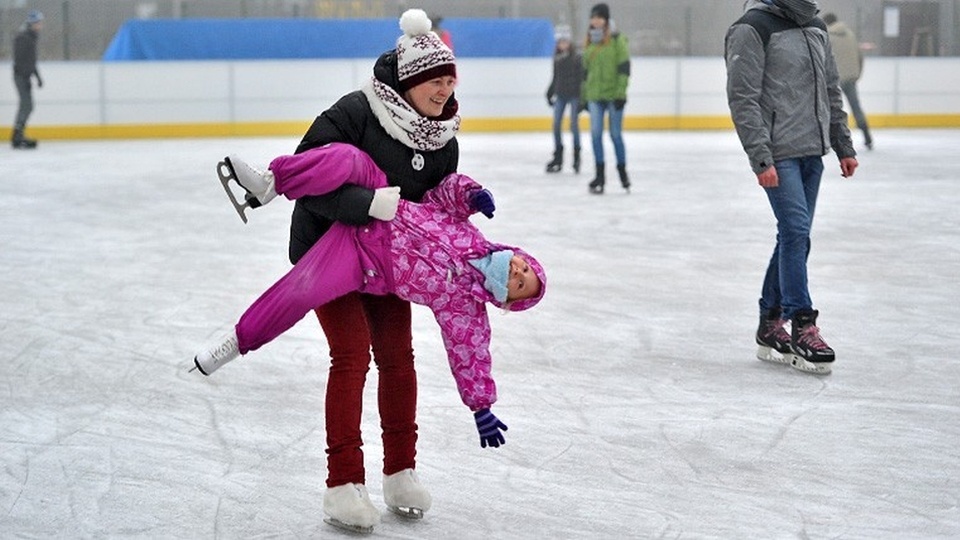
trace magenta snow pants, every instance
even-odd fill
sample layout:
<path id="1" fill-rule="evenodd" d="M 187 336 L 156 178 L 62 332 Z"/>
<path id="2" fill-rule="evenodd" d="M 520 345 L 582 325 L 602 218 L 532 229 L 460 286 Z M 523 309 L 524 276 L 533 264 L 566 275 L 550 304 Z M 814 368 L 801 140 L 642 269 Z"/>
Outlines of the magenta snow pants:
<path id="1" fill-rule="evenodd" d="M 243 314 L 236 326 L 240 354 L 257 349 L 289 329 L 312 310 L 352 291 L 364 290 L 376 294 L 385 294 L 387 290 L 370 289 L 364 275 L 363 255 L 359 246 L 361 235 L 356 227 L 335 223 L 293 267 L 290 271 L 260 296 Z M 274 175 L 276 192 L 290 199 L 328 193 L 347 183 L 373 188 L 387 185 L 385 175 L 367 155 L 348 145 L 330 145 L 295 155 L 277 157 L 269 166 Z"/>

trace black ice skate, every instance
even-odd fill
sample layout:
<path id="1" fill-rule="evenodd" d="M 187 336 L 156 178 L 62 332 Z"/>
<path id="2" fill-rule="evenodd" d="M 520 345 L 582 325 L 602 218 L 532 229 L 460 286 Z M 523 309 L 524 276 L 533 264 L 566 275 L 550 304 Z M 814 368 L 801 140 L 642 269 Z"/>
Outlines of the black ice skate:
<path id="1" fill-rule="evenodd" d="M 617 169 L 621 184 L 624 189 L 627 193 L 630 193 L 631 182 L 630 181 L 627 173 L 625 164 L 618 164 Z"/>
<path id="2" fill-rule="evenodd" d="M 25 137 L 22 129 L 18 128 L 14 130 L 11 140 L 11 145 L 13 149 L 34 149 L 38 146 L 36 140 Z"/>
<path id="3" fill-rule="evenodd" d="M 563 163 L 563 146 L 561 146 L 555 150 L 553 154 L 553 158 L 546 166 L 546 173 L 556 173 L 561 171 Z"/>
<path id="4" fill-rule="evenodd" d="M 588 189 L 590 193 L 600 195 L 604 193 L 605 179 L 605 163 L 596 163 L 596 176 L 588 185 Z"/>
<path id="5" fill-rule="evenodd" d="M 781 318 L 781 311 L 778 307 L 768 311 L 760 316 L 760 322 L 756 333 L 755 340 L 758 346 L 757 358 L 763 361 L 789 365 L 792 359 L 791 340 L 791 334 L 784 329 L 788 321 Z"/>
<path id="6" fill-rule="evenodd" d="M 791 336 L 791 365 L 795 368 L 805 372 L 817 374 L 828 374 L 832 371 L 831 364 L 835 359 L 835 353 L 821 337 L 816 322 L 818 311 L 814 310 L 805 310 L 796 313 L 793 318 Z"/>

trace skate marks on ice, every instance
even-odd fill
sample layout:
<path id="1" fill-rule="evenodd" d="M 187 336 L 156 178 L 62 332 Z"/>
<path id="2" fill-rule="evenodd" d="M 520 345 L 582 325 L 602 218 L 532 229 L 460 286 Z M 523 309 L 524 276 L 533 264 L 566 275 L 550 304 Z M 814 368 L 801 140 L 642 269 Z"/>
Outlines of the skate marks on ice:
<path id="1" fill-rule="evenodd" d="M 635 197 L 593 197 L 584 189 L 589 177 L 542 171 L 553 142 L 547 134 L 464 135 L 460 170 L 474 176 L 497 196 L 498 218 L 477 222 L 491 238 L 528 246 L 548 268 L 551 291 L 535 311 L 503 317 L 491 312 L 498 415 L 510 426 L 505 447 L 481 450 L 470 414 L 458 400 L 435 323 L 425 310 L 414 310 L 419 396 L 418 470 L 435 503 L 422 520 L 409 521 L 387 512 L 380 487 L 381 449 L 376 413 L 376 368 L 368 373 L 363 430 L 371 497 L 383 515 L 375 538 L 710 538 L 769 537 L 952 538 L 960 536 L 960 462 L 955 441 L 960 439 L 960 375 L 955 368 L 960 267 L 959 164 L 944 159 L 960 142 L 960 131 L 880 130 L 877 149 L 863 156 L 856 178 L 843 181 L 829 155 L 814 229 L 811 288 L 839 359 L 831 377 L 812 377 L 753 360 L 757 289 L 773 242 L 774 221 L 733 133 L 625 133 Z M 287 270 L 290 204 L 258 207 L 252 228 L 242 226 L 217 184 L 216 163 L 232 151 L 261 163 L 296 148 L 294 139 L 224 139 L 189 141 L 50 142 L 31 156 L 0 150 L 0 173 L 11 179 L 0 202 L 0 448 L 0 530 L 13 537 L 239 537 L 338 538 L 339 533 L 323 522 L 323 399 L 328 363 L 315 320 L 306 321 L 275 342 L 205 379 L 181 371 L 199 345 L 223 331 L 264 288 Z"/>

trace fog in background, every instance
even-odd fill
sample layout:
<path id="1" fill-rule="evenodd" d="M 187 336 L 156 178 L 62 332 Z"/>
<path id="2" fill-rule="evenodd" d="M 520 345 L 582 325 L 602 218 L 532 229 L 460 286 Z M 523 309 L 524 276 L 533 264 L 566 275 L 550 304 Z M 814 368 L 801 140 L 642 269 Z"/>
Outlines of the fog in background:
<path id="1" fill-rule="evenodd" d="M 372 18 L 397 17 L 406 8 L 419 7 L 434 15 L 447 18 L 490 17 L 522 18 L 535 17 L 549 18 L 556 24 L 569 24 L 578 38 L 583 37 L 590 9 L 596 0 L 176 0 L 0 0 L 0 59 L 10 59 L 13 35 L 31 8 L 43 11 L 47 17 L 40 43 L 42 60 L 98 60 L 120 26 L 127 20 L 137 18 L 234 18 L 239 17 Z M 628 36 L 633 56 L 717 56 L 722 55 L 724 30 L 742 13 L 742 0 L 608 0 L 614 22 Z M 947 0 L 916 2 L 885 0 L 835 0 L 819 2 L 822 13 L 834 12 L 858 34 L 868 54 L 892 56 L 960 55 L 957 39 L 960 31 L 960 0 Z M 510 36 L 491 36 L 490 39 L 510 39 Z M 900 14 L 893 26 L 892 14 Z"/>

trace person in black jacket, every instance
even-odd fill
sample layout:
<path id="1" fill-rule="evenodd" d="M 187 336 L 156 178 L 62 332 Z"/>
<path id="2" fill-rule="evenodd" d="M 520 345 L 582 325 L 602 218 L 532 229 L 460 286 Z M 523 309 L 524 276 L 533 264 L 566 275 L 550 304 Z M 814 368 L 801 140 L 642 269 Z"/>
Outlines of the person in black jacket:
<path id="1" fill-rule="evenodd" d="M 583 80 L 582 58 L 573 44 L 570 29 L 566 26 L 558 26 L 555 33 L 556 44 L 554 53 L 553 76 L 546 94 L 548 104 L 553 107 L 553 133 L 555 149 L 552 160 L 546 165 L 546 172 L 551 173 L 558 172 L 562 169 L 564 148 L 562 142 L 562 123 L 565 109 L 569 107 L 569 124 L 573 142 L 573 169 L 578 174 L 580 169 L 580 137 L 579 120 L 581 85 Z"/>
<path id="2" fill-rule="evenodd" d="M 14 56 L 13 60 L 14 80 L 19 97 L 19 107 L 15 118 L 13 132 L 11 140 L 12 147 L 16 149 L 35 148 L 37 144 L 35 140 L 29 139 L 24 136 L 24 132 L 27 120 L 34 107 L 32 95 L 32 77 L 36 77 L 38 87 L 43 87 L 43 82 L 37 69 L 37 41 L 43 25 L 43 14 L 35 10 L 29 13 L 27 18 L 14 38 Z"/>
<path id="3" fill-rule="evenodd" d="M 315 310 L 330 348 L 331 361 L 326 394 L 326 426 L 328 465 L 327 489 L 324 496 L 324 510 L 332 524 L 354 530 L 369 531 L 379 522 L 379 512 L 372 504 L 366 491 L 360 428 L 363 389 L 372 351 L 378 371 L 378 399 L 384 453 L 383 474 L 384 500 L 389 509 L 403 516 L 418 518 L 431 507 L 431 497 L 415 475 L 417 385 L 412 344 L 410 304 L 393 295 L 381 296 L 351 293 Z M 425 193 L 458 167 L 459 149 L 456 137 L 461 122 L 455 97 L 456 71 L 454 55 L 433 32 L 425 11 L 412 9 L 403 13 L 399 23 L 405 34 L 398 39 L 396 48 L 381 55 L 374 65 L 373 76 L 360 90 L 346 94 L 314 120 L 295 152 L 299 153 L 334 142 L 348 143 L 366 152 L 386 175 L 389 185 L 399 187 L 401 198 L 419 202 Z M 295 264 L 336 221 L 351 224 L 365 224 L 380 205 L 377 191 L 349 184 L 328 195 L 298 199 L 292 215 L 289 254 Z"/>

